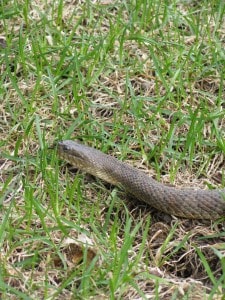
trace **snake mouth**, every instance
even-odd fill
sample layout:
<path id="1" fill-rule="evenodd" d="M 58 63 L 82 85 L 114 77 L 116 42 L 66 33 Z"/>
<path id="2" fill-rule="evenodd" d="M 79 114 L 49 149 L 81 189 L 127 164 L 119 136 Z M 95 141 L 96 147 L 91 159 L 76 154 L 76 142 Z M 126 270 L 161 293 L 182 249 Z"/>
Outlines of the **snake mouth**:
<path id="1" fill-rule="evenodd" d="M 66 145 L 64 141 L 54 141 L 53 144 L 48 147 L 48 149 L 54 150 L 55 149 L 60 153 L 66 152 L 67 153 L 72 152 L 72 151 L 68 145 Z"/>
<path id="2" fill-rule="evenodd" d="M 57 141 L 59 142 L 54 142 L 57 144 L 55 145 L 57 149 L 60 149 L 64 151 L 68 151 L 69 147 L 62 141 Z"/>

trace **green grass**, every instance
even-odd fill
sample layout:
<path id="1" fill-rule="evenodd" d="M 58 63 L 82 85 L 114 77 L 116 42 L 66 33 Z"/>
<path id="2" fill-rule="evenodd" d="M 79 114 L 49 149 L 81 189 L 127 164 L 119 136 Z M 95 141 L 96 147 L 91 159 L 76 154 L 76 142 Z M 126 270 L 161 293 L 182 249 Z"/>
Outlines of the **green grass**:
<path id="1" fill-rule="evenodd" d="M 225 122 L 225 90 L 224 86 L 225 66 L 225 4 L 220 0 L 206 1 L 117 1 L 104 4 L 88 1 L 71 3 L 64 1 L 34 1 L 2 0 L 0 6 L 0 35 L 6 38 L 7 48 L 0 48 L 0 131 L 1 135 L 0 182 L 1 225 L 0 230 L 0 299 L 91 299 L 110 299 L 155 298 L 188 299 L 197 295 L 202 299 L 225 296 L 224 245 L 224 233 L 223 222 L 189 221 L 166 216 L 133 199 L 118 189 L 80 172 L 76 172 L 58 158 L 56 152 L 47 148 L 55 141 L 63 139 L 77 139 L 142 169 L 162 182 L 179 186 L 190 186 L 203 188 L 224 186 Z"/>

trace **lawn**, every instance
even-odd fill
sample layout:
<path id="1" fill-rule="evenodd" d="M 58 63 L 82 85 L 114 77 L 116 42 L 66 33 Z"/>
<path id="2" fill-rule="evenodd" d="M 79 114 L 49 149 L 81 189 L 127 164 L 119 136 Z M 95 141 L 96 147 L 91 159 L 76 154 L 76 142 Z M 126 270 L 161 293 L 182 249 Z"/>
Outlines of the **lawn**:
<path id="1" fill-rule="evenodd" d="M 225 298 L 225 220 L 189 220 L 162 213 L 130 196 L 121 189 L 76 169 L 59 158 L 55 149 L 50 149 L 54 142 L 67 139 L 79 140 L 142 170 L 160 182 L 180 188 L 185 187 L 208 189 L 225 187 L 225 2 L 221 0 L 201 0 L 164 1 L 152 0 L 120 1 L 106 0 L 98 1 L 2 0 L 0 6 L 0 218 L 0 299 L 221 299 Z"/>

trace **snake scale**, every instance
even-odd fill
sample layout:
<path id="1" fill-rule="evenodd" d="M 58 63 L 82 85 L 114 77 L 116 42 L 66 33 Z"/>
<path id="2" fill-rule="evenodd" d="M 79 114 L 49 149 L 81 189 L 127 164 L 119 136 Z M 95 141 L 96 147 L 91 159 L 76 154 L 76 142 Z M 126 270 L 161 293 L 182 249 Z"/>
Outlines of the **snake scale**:
<path id="1" fill-rule="evenodd" d="M 205 190 L 194 190 L 190 188 L 184 189 L 179 189 L 162 184 L 149 177 L 143 172 L 113 157 L 91 147 L 84 145 L 76 141 L 66 140 L 57 143 L 57 151 L 60 158 L 64 159 L 75 167 L 100 178 L 114 185 L 122 187 L 127 191 L 132 194 L 138 199 L 147 203 L 157 209 L 168 214 L 191 219 L 217 219 L 225 216 L 225 189 Z"/>

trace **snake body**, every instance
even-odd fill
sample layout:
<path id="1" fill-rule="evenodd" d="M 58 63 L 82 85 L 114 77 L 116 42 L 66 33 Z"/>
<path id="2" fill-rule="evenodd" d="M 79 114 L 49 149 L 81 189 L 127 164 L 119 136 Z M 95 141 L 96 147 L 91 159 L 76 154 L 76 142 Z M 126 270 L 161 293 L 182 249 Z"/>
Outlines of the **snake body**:
<path id="1" fill-rule="evenodd" d="M 225 216 L 225 189 L 205 190 L 194 190 L 190 188 L 186 189 L 179 189 L 167 186 L 156 181 L 148 176 L 143 172 L 113 157 L 91 147 L 84 145 L 76 141 L 66 140 L 58 143 L 57 148 L 59 157 L 64 159 L 77 168 L 100 178 L 114 185 L 120 186 L 140 200 L 165 213 L 191 219 L 216 219 Z"/>

